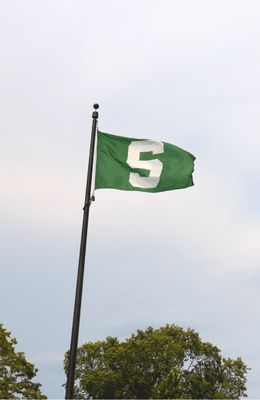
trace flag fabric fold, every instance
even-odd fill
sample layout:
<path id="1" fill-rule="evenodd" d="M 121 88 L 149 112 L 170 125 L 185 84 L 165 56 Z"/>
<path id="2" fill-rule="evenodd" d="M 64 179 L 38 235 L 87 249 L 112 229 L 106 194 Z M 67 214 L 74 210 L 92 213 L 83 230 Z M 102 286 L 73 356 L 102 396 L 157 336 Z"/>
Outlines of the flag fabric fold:
<path id="1" fill-rule="evenodd" d="M 193 186 L 192 174 L 194 170 L 194 163 L 195 157 L 190 153 L 174 145 L 160 141 L 145 139 L 136 139 L 112 135 L 98 131 L 97 136 L 97 155 L 96 168 L 95 189 L 104 188 L 112 188 L 122 190 L 129 190 L 149 192 L 158 192 L 184 188 Z"/>

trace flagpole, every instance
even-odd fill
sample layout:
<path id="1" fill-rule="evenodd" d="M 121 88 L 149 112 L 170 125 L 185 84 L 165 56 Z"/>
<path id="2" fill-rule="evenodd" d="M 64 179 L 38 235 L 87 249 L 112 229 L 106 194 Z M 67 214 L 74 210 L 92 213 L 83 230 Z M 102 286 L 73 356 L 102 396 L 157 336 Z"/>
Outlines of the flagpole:
<path id="1" fill-rule="evenodd" d="M 75 299 L 74 312 L 72 328 L 71 342 L 69 358 L 68 372 L 67 376 L 66 393 L 65 399 L 73 399 L 74 382 L 75 374 L 76 361 L 78 340 L 82 294 L 85 259 L 88 225 L 90 204 L 92 200 L 90 195 L 91 191 L 91 186 L 93 167 L 93 163 L 96 131 L 98 115 L 97 109 L 99 108 L 99 104 L 94 104 L 93 106 L 95 110 L 92 115 L 93 120 L 92 123 L 92 130 L 90 146 L 89 161 L 84 208 L 82 229 L 80 251 L 79 257 L 77 281 Z"/>

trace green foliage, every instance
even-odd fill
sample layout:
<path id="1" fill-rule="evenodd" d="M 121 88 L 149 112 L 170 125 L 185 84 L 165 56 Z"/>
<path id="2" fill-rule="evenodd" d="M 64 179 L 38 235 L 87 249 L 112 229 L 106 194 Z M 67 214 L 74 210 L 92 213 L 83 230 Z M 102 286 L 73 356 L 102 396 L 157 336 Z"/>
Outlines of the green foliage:
<path id="1" fill-rule="evenodd" d="M 177 367 L 173 367 L 173 368 L 169 373 L 169 374 L 162 378 L 160 382 L 155 383 L 155 384 L 152 389 L 150 398 L 153 399 L 178 399 L 182 397 L 183 391 L 183 387 L 181 377 L 181 370 Z"/>
<path id="2" fill-rule="evenodd" d="M 34 365 L 26 361 L 23 351 L 16 353 L 14 347 L 17 343 L 16 338 L 10 338 L 10 332 L 8 332 L 4 329 L 2 324 L 0 324 L 0 398 L 7 399 L 23 398 L 30 399 L 47 399 L 47 397 L 41 394 L 40 388 L 41 384 L 33 382 L 30 380 L 35 377 L 38 370 L 34 368 Z"/>
<path id="3" fill-rule="evenodd" d="M 139 330 L 124 342 L 119 343 L 117 338 L 109 337 L 104 341 L 86 343 L 78 349 L 75 382 L 74 398 L 79 398 L 126 399 L 124 398 L 141 399 L 157 398 L 164 399 L 176 398 L 188 399 L 236 399 L 241 396 L 246 398 L 246 374 L 248 369 L 241 359 L 234 360 L 222 358 L 219 348 L 207 342 L 203 343 L 197 333 L 190 329 L 186 331 L 173 324 L 154 330 L 151 326 L 144 331 Z M 67 374 L 69 352 L 65 356 L 64 365 Z"/>

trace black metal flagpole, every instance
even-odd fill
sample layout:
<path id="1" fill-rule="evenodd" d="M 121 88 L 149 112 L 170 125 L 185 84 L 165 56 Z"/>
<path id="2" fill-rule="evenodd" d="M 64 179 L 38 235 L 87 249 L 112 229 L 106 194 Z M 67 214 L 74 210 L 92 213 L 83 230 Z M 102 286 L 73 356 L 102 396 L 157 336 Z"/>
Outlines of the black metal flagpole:
<path id="1" fill-rule="evenodd" d="M 69 359 L 65 399 L 73 399 L 74 382 L 76 361 L 78 340 L 80 317 L 81 304 L 82 296 L 83 282 L 85 259 L 89 214 L 89 210 L 92 199 L 91 198 L 91 186 L 93 167 L 93 163 L 96 131 L 98 115 L 97 109 L 99 108 L 99 104 L 94 104 L 93 106 L 95 110 L 92 115 L 93 120 L 92 125 L 92 130 L 90 147 L 88 171 L 86 189 L 83 219 L 81 241 L 79 259 L 77 281 L 75 300 L 73 321 Z"/>

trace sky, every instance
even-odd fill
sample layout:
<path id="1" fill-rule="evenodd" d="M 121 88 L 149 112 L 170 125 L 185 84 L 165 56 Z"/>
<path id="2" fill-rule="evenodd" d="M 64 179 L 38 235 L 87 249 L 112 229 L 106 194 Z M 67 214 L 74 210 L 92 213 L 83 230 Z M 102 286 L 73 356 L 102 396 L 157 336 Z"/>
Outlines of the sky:
<path id="1" fill-rule="evenodd" d="M 194 186 L 186 189 L 157 193 L 128 192 L 107 189 L 95 191 L 96 200 L 91 206 L 80 326 L 79 345 L 113 336 L 123 340 L 140 329 L 150 326 L 158 328 L 168 323 L 196 330 L 204 342 L 209 342 L 220 348 L 223 357 L 241 358 L 252 370 L 248 372 L 247 392 L 249 399 L 260 398 L 260 318 L 260 167 L 259 160 L 260 138 L 260 1 L 251 0 L 0 0 L 0 7 L 0 136 L 0 180 L 1 238 L 0 321 L 18 342 L 15 350 L 25 352 L 25 357 L 39 369 L 36 380 L 42 383 L 41 391 L 51 399 L 64 398 L 66 377 L 63 368 L 64 353 L 69 349 L 71 332 L 91 128 L 93 104 L 99 103 L 99 129 L 104 132 L 127 137 L 159 140 L 174 144 L 195 155 Z"/>

